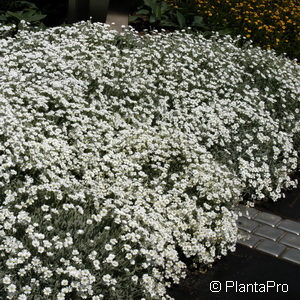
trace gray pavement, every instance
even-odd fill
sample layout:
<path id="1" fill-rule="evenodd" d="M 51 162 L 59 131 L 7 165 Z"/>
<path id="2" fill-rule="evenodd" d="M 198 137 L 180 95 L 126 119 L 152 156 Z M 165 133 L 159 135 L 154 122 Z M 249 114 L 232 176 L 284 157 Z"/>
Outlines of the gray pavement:
<path id="1" fill-rule="evenodd" d="M 268 254 L 300 265 L 300 222 L 287 219 L 283 219 L 279 216 L 272 214 L 260 211 L 254 208 L 250 208 L 243 206 L 239 206 L 238 210 L 243 215 L 239 217 L 237 224 L 242 238 L 237 242 L 240 244 L 248 247 Z"/>
<path id="2" fill-rule="evenodd" d="M 116 30 L 120 32 L 122 31 L 122 25 L 128 26 L 128 14 L 124 14 L 117 12 L 113 11 L 109 11 L 106 18 L 106 23 L 111 25 L 110 29 Z"/>

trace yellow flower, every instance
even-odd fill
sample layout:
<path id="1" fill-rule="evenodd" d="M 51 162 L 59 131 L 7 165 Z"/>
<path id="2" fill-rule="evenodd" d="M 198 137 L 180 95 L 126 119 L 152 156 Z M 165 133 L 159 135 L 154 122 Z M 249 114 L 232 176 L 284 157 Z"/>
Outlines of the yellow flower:
<path id="1" fill-rule="evenodd" d="M 286 47 L 292 48 L 295 42 L 295 48 L 299 47 L 298 42 L 300 38 L 299 34 L 300 30 L 300 0 L 282 0 L 278 1 L 266 0 L 245 0 L 241 1 L 231 0 L 193 0 L 189 1 L 177 0 L 165 0 L 166 2 L 171 3 L 175 6 L 183 7 L 188 2 L 193 2 L 198 8 L 199 15 L 215 18 L 217 22 L 225 24 L 231 23 L 235 27 L 248 38 L 250 37 L 258 41 L 259 44 L 265 48 L 278 48 L 279 45 L 285 43 Z M 288 30 L 288 36 L 286 36 Z M 262 33 L 264 34 L 262 38 Z"/>

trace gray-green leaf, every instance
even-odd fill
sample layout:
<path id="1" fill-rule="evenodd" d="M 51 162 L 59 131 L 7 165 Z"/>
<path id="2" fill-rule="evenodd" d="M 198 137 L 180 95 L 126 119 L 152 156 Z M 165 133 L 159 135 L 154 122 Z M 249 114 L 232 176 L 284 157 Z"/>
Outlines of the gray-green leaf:
<path id="1" fill-rule="evenodd" d="M 181 28 L 185 27 L 186 23 L 184 15 L 182 14 L 178 11 L 176 11 L 176 14 L 177 20 Z"/>
<path id="2" fill-rule="evenodd" d="M 151 15 L 149 21 L 151 23 L 155 23 L 156 21 L 156 20 L 155 16 Z"/>
<path id="3" fill-rule="evenodd" d="M 138 11 L 137 10 L 136 14 L 141 15 L 148 15 L 150 13 L 149 10 L 145 9 L 142 9 Z"/>
<path id="4" fill-rule="evenodd" d="M 141 17 L 137 16 L 129 16 L 128 21 L 130 22 L 134 22 Z"/>

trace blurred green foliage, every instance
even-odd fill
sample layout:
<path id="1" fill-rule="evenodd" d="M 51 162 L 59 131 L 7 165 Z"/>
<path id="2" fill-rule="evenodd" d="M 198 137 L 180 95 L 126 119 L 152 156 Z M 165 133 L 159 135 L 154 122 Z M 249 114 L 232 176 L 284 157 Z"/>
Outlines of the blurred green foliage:
<path id="1" fill-rule="evenodd" d="M 171 29 L 182 29 L 188 27 L 192 27 L 192 28 L 205 31 L 209 29 L 204 22 L 202 17 L 191 12 L 191 7 L 187 7 L 175 8 L 168 4 L 162 0 L 143 0 L 142 2 L 140 1 L 136 11 L 129 17 L 129 22 L 134 25 L 138 27 L 143 24 L 144 26 L 148 22 L 150 29 L 166 28 Z"/>
<path id="2" fill-rule="evenodd" d="M 2 0 L 0 3 L 0 22 L 3 24 L 14 24 L 18 25 L 22 19 L 23 20 L 30 23 L 30 24 L 38 26 L 43 24 L 42 21 L 46 16 L 46 14 L 42 14 L 39 8 L 33 3 L 29 1 L 13 0 Z"/>

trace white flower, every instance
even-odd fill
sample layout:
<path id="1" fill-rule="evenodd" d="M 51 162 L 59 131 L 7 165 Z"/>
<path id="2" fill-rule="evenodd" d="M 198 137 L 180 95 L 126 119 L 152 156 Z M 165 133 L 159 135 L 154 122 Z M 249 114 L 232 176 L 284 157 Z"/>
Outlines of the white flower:
<path id="1" fill-rule="evenodd" d="M 68 280 L 62 280 L 61 283 L 61 285 L 66 286 L 68 285 Z"/>
<path id="2" fill-rule="evenodd" d="M 11 281 L 10 277 L 6 275 L 7 276 L 4 276 L 2 281 L 3 283 L 8 285 L 9 283 L 10 285 Z"/>
<path id="3" fill-rule="evenodd" d="M 110 244 L 106 244 L 104 248 L 106 249 L 104 250 L 111 251 L 112 250 L 112 246 Z"/>
<path id="4" fill-rule="evenodd" d="M 44 247 L 38 247 L 38 252 L 40 253 L 44 253 L 45 249 Z"/>
<path id="5" fill-rule="evenodd" d="M 96 270 L 100 270 L 100 261 L 98 260 L 93 260 L 93 264 Z"/>
<path id="6" fill-rule="evenodd" d="M 65 294 L 63 293 L 58 293 L 57 296 L 57 300 L 64 300 L 65 298 Z"/>
<path id="7" fill-rule="evenodd" d="M 22 290 L 24 290 L 22 291 L 26 294 L 30 294 L 32 289 L 31 288 L 30 286 L 26 285 L 25 285 Z"/>
<path id="8" fill-rule="evenodd" d="M 119 265 L 120 264 L 116 261 L 112 261 L 111 264 L 113 267 L 118 267 Z"/>
<path id="9" fill-rule="evenodd" d="M 16 291 L 16 285 L 12 284 L 11 284 L 7 287 L 7 291 L 10 293 L 15 293 Z"/>
<path id="10" fill-rule="evenodd" d="M 49 287 L 47 287 L 43 289 L 43 294 L 47 296 L 48 296 L 52 293 L 52 289 Z"/>

